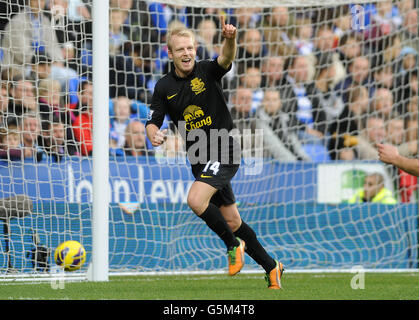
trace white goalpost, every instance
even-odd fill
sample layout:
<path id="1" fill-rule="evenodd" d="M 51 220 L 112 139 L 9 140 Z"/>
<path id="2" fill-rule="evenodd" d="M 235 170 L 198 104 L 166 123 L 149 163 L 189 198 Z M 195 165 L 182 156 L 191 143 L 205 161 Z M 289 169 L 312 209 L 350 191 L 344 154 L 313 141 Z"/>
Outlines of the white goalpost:
<path id="1" fill-rule="evenodd" d="M 417 272 L 419 267 L 417 178 L 379 161 L 374 145 L 379 141 L 396 145 L 402 154 L 414 158 L 418 153 L 418 112 L 417 89 L 419 58 L 418 1 L 372 1 L 324 0 L 279 1 L 217 0 L 198 1 L 82 0 L 74 8 L 72 1 L 46 1 L 43 8 L 0 0 L 8 10 L 0 27 L 0 56 L 2 89 L 0 103 L 0 213 L 0 281 L 48 281 L 57 277 L 53 250 L 65 240 L 77 240 L 86 248 L 87 260 L 79 271 L 64 274 L 67 280 L 109 281 L 111 275 L 223 274 L 228 262 L 223 244 L 187 206 L 187 194 L 193 179 L 180 135 L 167 116 L 162 126 L 170 131 L 167 141 L 160 148 L 153 148 L 144 131 L 155 83 L 171 69 L 164 38 L 171 27 L 183 25 L 196 32 L 197 60 L 214 59 L 220 51 L 219 15 L 238 27 L 238 53 L 231 69 L 220 82 L 243 143 L 242 165 L 232 182 L 241 216 L 254 230 L 266 250 L 285 265 L 288 272 L 351 272 L 355 266 L 369 272 Z M 261 273 L 262 269 L 247 256 L 243 273 Z M 375 181 L 383 188 L 369 199 L 364 186 Z M 29 212 L 14 204 L 23 195 L 31 205 Z M 183 115 L 188 122 L 201 121 L 199 113 Z"/>
<path id="2" fill-rule="evenodd" d="M 109 134 L 109 112 L 104 112 L 103 107 L 109 104 L 109 97 L 106 93 L 109 87 L 109 35 L 106 31 L 109 26 L 109 3 L 97 0 L 95 0 L 92 7 L 93 11 L 93 49 L 92 53 L 93 61 L 93 143 L 94 147 L 93 152 L 93 192 L 92 215 L 92 264 L 91 281 L 108 281 L 109 258 L 109 203 L 110 201 L 109 196 L 110 192 L 109 187 L 109 140 L 106 138 Z"/>

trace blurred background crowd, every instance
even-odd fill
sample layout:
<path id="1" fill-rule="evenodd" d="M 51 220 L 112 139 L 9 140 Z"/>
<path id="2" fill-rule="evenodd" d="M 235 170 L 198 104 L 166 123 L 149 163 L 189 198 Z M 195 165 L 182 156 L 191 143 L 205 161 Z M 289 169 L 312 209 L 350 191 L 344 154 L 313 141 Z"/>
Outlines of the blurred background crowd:
<path id="1" fill-rule="evenodd" d="M 226 21 L 238 27 L 238 52 L 231 71 L 222 79 L 232 116 L 240 132 L 246 132 L 263 136 L 263 147 L 253 144 L 249 154 L 285 161 L 378 160 L 375 143 L 384 142 L 398 146 L 400 153 L 406 156 L 417 155 L 418 109 L 418 11 L 413 0 L 387 0 L 374 4 L 295 8 L 286 7 L 221 9 L 185 7 L 140 0 L 110 0 L 109 48 L 110 106 L 102 106 L 110 110 L 110 154 L 116 156 L 166 156 L 183 153 L 183 143 L 168 118 L 164 125 L 172 131 L 162 150 L 154 150 L 145 135 L 145 122 L 155 82 L 171 69 L 165 39 L 168 29 L 181 25 L 191 28 L 196 32 L 197 59 L 211 59 L 219 55 L 221 41 L 219 16 L 226 15 Z M 11 3 L 1 0 L 0 4 L 1 76 L 0 109 L 0 157 L 6 160 L 42 161 L 49 158 L 57 162 L 68 156 L 90 156 L 92 151 L 92 23 L 91 0 L 22 0 Z"/>

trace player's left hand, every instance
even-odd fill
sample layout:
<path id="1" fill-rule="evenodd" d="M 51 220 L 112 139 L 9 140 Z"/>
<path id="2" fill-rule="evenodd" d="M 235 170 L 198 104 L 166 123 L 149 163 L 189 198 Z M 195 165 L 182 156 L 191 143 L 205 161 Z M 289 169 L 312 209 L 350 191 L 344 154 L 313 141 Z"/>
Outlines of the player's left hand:
<path id="1" fill-rule="evenodd" d="M 233 39 L 236 37 L 237 31 L 236 27 L 230 24 L 225 24 L 225 19 L 224 15 L 221 15 L 220 17 L 222 33 L 222 37 L 226 38 L 227 39 Z"/>

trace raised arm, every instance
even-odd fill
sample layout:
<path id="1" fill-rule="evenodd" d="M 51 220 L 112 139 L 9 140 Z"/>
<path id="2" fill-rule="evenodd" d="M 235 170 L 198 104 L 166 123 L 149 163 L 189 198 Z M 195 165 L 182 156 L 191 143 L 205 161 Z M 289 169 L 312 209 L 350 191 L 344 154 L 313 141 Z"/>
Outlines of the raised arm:
<path id="1" fill-rule="evenodd" d="M 236 42 L 237 28 L 230 24 L 225 24 L 225 19 L 224 15 L 221 15 L 220 18 L 222 31 L 222 35 L 224 39 L 224 41 L 222 45 L 221 52 L 220 56 L 217 58 L 218 64 L 222 67 L 227 70 L 230 66 L 236 56 L 237 46 Z"/>
<path id="2" fill-rule="evenodd" d="M 380 160 L 386 163 L 391 164 L 408 173 L 419 177 L 419 159 L 407 158 L 399 154 L 397 148 L 391 145 L 377 144 L 378 151 Z"/>

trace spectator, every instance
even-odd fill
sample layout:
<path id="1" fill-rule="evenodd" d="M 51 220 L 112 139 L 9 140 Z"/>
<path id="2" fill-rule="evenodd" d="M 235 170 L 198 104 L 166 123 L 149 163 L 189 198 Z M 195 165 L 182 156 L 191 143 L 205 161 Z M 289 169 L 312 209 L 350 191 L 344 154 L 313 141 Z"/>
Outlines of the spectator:
<path id="1" fill-rule="evenodd" d="M 68 133 L 70 128 L 66 128 L 66 124 L 62 123 L 58 117 L 54 117 L 53 120 L 48 122 L 47 125 L 46 130 L 43 131 L 43 135 L 41 141 L 42 146 L 45 151 L 46 155 L 56 162 L 60 162 L 64 157 L 79 155 L 78 151 L 77 144 L 73 138 L 68 136 Z"/>
<path id="2" fill-rule="evenodd" d="M 318 66 L 316 68 L 316 72 L 314 81 L 311 85 L 316 87 L 308 91 L 316 91 L 321 105 L 325 113 L 327 122 L 331 123 L 337 119 L 342 112 L 344 107 L 344 103 L 342 97 L 335 92 L 333 86 L 333 82 L 335 77 L 336 71 L 336 67 L 333 61 L 332 53 L 321 55 L 322 59 L 318 62 Z"/>
<path id="3" fill-rule="evenodd" d="M 149 156 L 153 155 L 153 150 L 147 149 L 146 142 L 145 126 L 141 121 L 137 120 L 132 120 L 126 128 L 125 137 L 125 144 L 123 148 L 126 156 Z"/>
<path id="4" fill-rule="evenodd" d="M 354 32 L 344 34 L 340 37 L 338 46 L 337 51 L 339 55 L 339 59 L 341 62 L 346 72 L 350 72 L 349 67 L 353 59 L 362 55 L 363 48 L 362 47 L 362 37 L 358 34 Z"/>
<path id="5" fill-rule="evenodd" d="M 91 155 L 93 147 L 92 134 L 93 129 L 92 125 L 93 107 L 93 86 L 90 82 L 86 81 L 81 81 L 79 88 L 79 98 L 80 108 L 76 117 L 73 123 L 73 130 L 75 139 L 80 143 L 80 149 L 81 155 L 86 156 Z M 108 108 L 108 106 L 104 106 L 104 108 Z"/>
<path id="6" fill-rule="evenodd" d="M 137 100 L 144 102 L 148 101 L 148 94 L 145 88 L 149 88 L 152 77 L 152 71 L 153 67 L 152 62 L 152 56 L 151 47 L 147 44 L 137 43 L 133 45 L 129 43 L 125 45 L 125 53 L 120 53 L 110 57 L 109 64 L 109 69 L 110 97 L 126 96 L 130 99 Z"/>
<path id="7" fill-rule="evenodd" d="M 370 63 L 369 59 L 365 56 L 360 56 L 355 58 L 354 58 L 348 69 L 349 72 L 346 78 L 338 83 L 335 88 L 335 91 L 342 95 L 343 100 L 346 104 L 348 101 L 348 94 L 349 92 L 347 88 L 357 86 L 365 86 L 368 90 L 370 86 L 370 81 L 369 77 L 370 73 Z"/>
<path id="8" fill-rule="evenodd" d="M 51 60 L 48 56 L 44 55 L 35 55 L 32 57 L 31 64 L 31 69 L 30 78 L 38 85 L 40 80 L 46 79 L 51 77 Z"/>
<path id="9" fill-rule="evenodd" d="M 414 10 L 414 0 L 398 0 L 397 3 L 398 10 L 400 15 L 404 18 L 404 16 L 412 10 Z"/>
<path id="10" fill-rule="evenodd" d="M 123 33 L 128 36 L 129 40 L 135 42 L 145 42 L 158 43 L 158 30 L 152 27 L 148 10 L 148 5 L 146 1 L 122 0 L 110 0 L 110 8 L 117 8 L 121 10 L 126 14 L 126 18 L 123 24 Z"/>
<path id="11" fill-rule="evenodd" d="M 4 126 L 5 122 L 5 118 L 3 117 L 6 117 L 8 112 L 9 100 L 7 92 L 7 88 L 6 88 L 2 86 L 0 89 L 0 126 Z"/>
<path id="12" fill-rule="evenodd" d="M 317 27 L 314 38 L 313 42 L 314 44 L 314 48 L 313 52 L 315 56 L 319 59 L 319 55 L 336 51 L 335 35 L 331 27 L 327 24 L 321 24 L 321 25 Z"/>
<path id="13" fill-rule="evenodd" d="M 379 35 L 387 35 L 393 32 L 399 28 L 402 22 L 402 19 L 398 12 L 398 8 L 392 4 L 392 0 L 384 0 L 386 1 L 377 2 L 376 7 L 376 12 L 372 16 L 372 20 L 373 22 L 379 30 Z"/>
<path id="14" fill-rule="evenodd" d="M 343 6 L 336 7 L 332 9 L 335 14 L 335 16 L 332 20 L 333 26 L 332 28 L 335 36 L 335 42 L 339 42 L 340 38 L 349 33 L 351 33 L 352 29 L 352 24 L 353 18 L 348 5 L 341 5 Z"/>
<path id="15" fill-rule="evenodd" d="M 133 8 L 134 1 L 132 0 L 110 0 L 110 8 L 113 9 L 117 9 L 122 11 L 127 15 L 127 19 L 125 22 L 126 22 L 129 24 L 134 16 L 130 17 L 128 17 L 128 13 L 129 14 L 132 12 L 130 11 L 135 11 Z"/>
<path id="16" fill-rule="evenodd" d="M 72 119 L 73 122 L 80 111 L 81 110 L 86 109 L 93 106 L 93 86 L 90 80 L 82 78 L 83 79 L 79 79 L 77 87 L 77 96 L 75 100 L 75 102 L 71 103 L 71 102 L 66 106 L 67 110 L 71 110 L 74 115 Z"/>
<path id="17" fill-rule="evenodd" d="M 42 128 L 50 121 L 52 121 L 52 116 L 55 112 L 59 113 L 62 108 L 62 99 L 61 88 L 60 84 L 57 80 L 47 79 L 43 79 L 39 84 L 38 92 L 39 94 L 39 100 L 38 98 L 40 115 L 42 122 Z"/>
<path id="18" fill-rule="evenodd" d="M 240 77 L 240 86 L 248 88 L 252 90 L 252 102 L 251 115 L 255 112 L 260 105 L 263 98 L 263 91 L 261 88 L 262 74 L 259 68 L 255 67 L 248 67 L 245 71 L 242 77 Z"/>
<path id="19" fill-rule="evenodd" d="M 66 68 L 66 70 L 69 74 L 71 71 L 73 71 L 77 74 L 81 73 L 81 71 L 79 67 L 78 54 L 76 47 L 71 41 L 68 41 L 62 44 L 62 52 L 65 63 L 64 64 Z"/>
<path id="20" fill-rule="evenodd" d="M 403 119 L 395 117 L 396 118 L 389 119 L 386 125 L 387 131 L 387 142 L 394 145 L 398 146 L 405 142 L 405 138 L 404 133 L 405 135 L 404 123 Z"/>
<path id="21" fill-rule="evenodd" d="M 50 78 L 51 79 L 55 79 L 60 81 L 60 85 L 64 91 L 68 88 L 68 81 L 71 79 L 77 78 L 77 74 L 76 71 L 70 68 L 59 65 L 54 65 L 49 57 L 44 55 L 33 55 L 31 63 L 31 71 L 28 77 L 35 82 L 37 87 L 39 85 L 39 81 Z"/>
<path id="22" fill-rule="evenodd" d="M 255 139 L 253 139 L 255 130 L 255 119 L 252 115 L 252 104 L 253 94 L 251 88 L 239 87 L 231 96 L 231 107 L 230 111 L 235 128 L 237 129 L 239 134 L 236 138 L 241 142 L 242 151 L 246 153 L 250 151 L 255 150 L 254 146 Z M 247 145 L 245 139 L 242 137 L 246 134 L 250 134 L 250 138 L 251 144 Z"/>
<path id="23" fill-rule="evenodd" d="M 208 59 L 212 59 L 219 55 L 219 51 L 214 44 L 214 39 L 217 34 L 217 30 L 215 22 L 211 19 L 207 18 L 201 21 L 198 26 L 198 30 L 196 38 L 198 42 L 197 51 L 197 57 L 202 60 Z"/>
<path id="24" fill-rule="evenodd" d="M 262 73 L 261 88 L 279 88 L 281 84 L 285 81 L 284 78 L 284 59 L 279 56 L 268 56 L 265 60 L 262 66 Z"/>
<path id="25" fill-rule="evenodd" d="M 282 104 L 279 91 L 273 88 L 265 90 L 262 106 L 256 111 L 256 116 L 257 120 L 255 122 L 257 129 L 261 129 L 263 133 L 263 138 L 265 149 L 264 155 L 267 157 L 273 157 L 278 160 L 283 161 L 310 160 L 310 158 L 304 150 L 295 132 L 288 127 L 289 117 L 287 114 L 282 111 Z"/>
<path id="26" fill-rule="evenodd" d="M 30 111 L 23 114 L 21 119 L 22 141 L 23 141 L 22 146 L 24 154 L 24 159 L 33 159 L 38 162 L 42 160 L 45 154 L 42 148 L 39 146 L 38 141 L 41 135 L 41 122 L 39 116 L 34 112 Z"/>
<path id="27" fill-rule="evenodd" d="M 339 137 L 335 140 L 337 141 L 336 150 L 334 150 L 334 159 L 337 160 L 349 161 L 353 161 L 357 159 L 357 155 L 355 147 L 350 142 L 350 138 L 348 141 L 347 136 L 343 136 L 345 137 Z"/>
<path id="28" fill-rule="evenodd" d="M 68 12 L 69 19 L 72 21 L 76 21 L 89 20 L 91 19 L 91 15 L 89 10 L 82 0 L 69 0 L 68 3 L 69 3 Z"/>
<path id="29" fill-rule="evenodd" d="M 241 30 L 258 28 L 260 24 L 260 19 L 261 19 L 258 8 L 244 7 L 239 7 L 234 9 L 234 13 L 233 15 L 235 19 L 235 21 L 231 23 L 235 25 L 238 30 Z"/>
<path id="30" fill-rule="evenodd" d="M 152 26 L 158 30 L 159 36 L 158 41 L 163 44 L 166 40 L 165 36 L 169 28 L 170 23 L 174 21 L 178 21 L 188 27 L 187 8 L 182 6 L 176 5 L 163 4 L 156 2 L 150 2 L 148 9 L 150 15 Z"/>
<path id="31" fill-rule="evenodd" d="M 380 49 L 382 56 L 382 61 L 380 58 L 380 63 L 390 65 L 393 67 L 393 71 L 396 75 L 401 71 L 402 65 L 402 58 L 401 54 L 402 48 L 402 44 L 400 36 L 396 33 L 389 36 L 385 37 L 380 40 L 380 45 L 379 49 Z"/>
<path id="32" fill-rule="evenodd" d="M 416 96 L 410 99 L 408 104 L 407 105 L 407 110 L 406 114 L 409 116 L 405 117 L 406 123 L 406 130 L 407 128 L 406 137 L 407 141 L 417 141 L 418 137 L 417 136 L 418 129 L 417 131 L 418 123 L 418 97 Z"/>
<path id="33" fill-rule="evenodd" d="M 417 28 L 418 22 L 418 15 L 417 8 L 416 8 L 405 13 L 403 21 L 401 37 L 402 38 L 402 42 L 404 45 L 412 47 L 417 51 L 419 50 L 419 46 L 417 38 L 418 38 L 418 32 Z"/>
<path id="34" fill-rule="evenodd" d="M 109 21 L 109 37 L 110 41 L 109 46 L 109 53 L 111 56 L 115 55 L 120 52 L 124 43 L 128 41 L 128 37 L 123 31 L 123 25 L 127 15 L 125 11 L 113 8 L 110 12 Z"/>
<path id="35" fill-rule="evenodd" d="M 34 54 L 47 55 L 51 58 L 53 62 L 59 62 L 63 59 L 60 46 L 50 19 L 43 11 L 45 7 L 45 0 L 29 0 L 29 6 L 25 6 L 24 10 L 18 13 L 11 18 L 5 29 L 2 45 L 4 49 L 3 65 L 16 65 L 23 66 L 30 63 Z M 33 31 L 28 33 L 28 28 Z"/>
<path id="36" fill-rule="evenodd" d="M 387 142 L 397 147 L 400 155 L 407 157 L 414 156 L 417 152 L 417 140 L 407 141 L 406 135 L 405 122 L 403 118 L 399 117 L 392 117 L 387 123 Z"/>
<path id="37" fill-rule="evenodd" d="M 230 111 L 234 123 L 236 128 L 242 133 L 244 129 L 254 129 L 254 120 L 251 115 L 252 109 L 252 101 L 253 97 L 252 90 L 249 88 L 239 87 L 231 96 L 231 106 Z"/>
<path id="38" fill-rule="evenodd" d="M 71 126 L 76 117 L 73 111 L 64 104 L 61 88 L 58 80 L 48 79 L 40 81 L 39 92 L 39 108 L 43 131 L 51 129 L 51 122 L 61 121 L 66 128 L 66 134 L 67 140 L 74 144 L 74 135 Z"/>
<path id="39" fill-rule="evenodd" d="M 380 173 L 371 173 L 366 176 L 364 182 L 363 188 L 358 190 L 355 195 L 348 200 L 348 203 L 354 204 L 357 203 L 366 203 L 364 202 L 387 204 L 396 204 L 397 202 L 392 193 L 391 190 L 387 189 L 384 184 L 384 176 Z"/>
<path id="40" fill-rule="evenodd" d="M 4 127 L 0 128 L 0 159 L 13 160 L 22 160 L 22 150 L 20 146 L 21 140 L 21 136 L 20 132 L 16 126 L 8 126 L 8 128 Z"/>
<path id="41" fill-rule="evenodd" d="M 118 97 L 114 99 L 114 115 L 110 121 L 110 136 L 115 142 L 114 148 L 122 148 L 125 143 L 125 134 L 127 126 L 130 122 L 131 114 L 131 100 L 125 97 Z"/>
<path id="42" fill-rule="evenodd" d="M 371 113 L 379 117 L 382 117 L 385 121 L 389 119 L 391 117 L 393 110 L 394 112 L 393 104 L 394 104 L 392 92 L 389 89 L 385 88 L 378 88 L 374 93 L 371 100 Z"/>
<path id="43" fill-rule="evenodd" d="M 383 143 L 386 139 L 386 133 L 384 121 L 382 117 L 375 116 L 370 114 L 365 120 L 365 125 L 361 131 L 361 133 L 358 137 L 357 149 L 359 160 L 378 160 L 378 152 L 376 146 L 377 143 Z"/>
<path id="44" fill-rule="evenodd" d="M 391 65 L 379 65 L 374 69 L 373 74 L 373 82 L 371 83 L 370 92 L 370 97 L 373 97 L 376 90 L 380 88 L 391 90 L 393 89 L 395 82 L 393 71 Z"/>
<path id="45" fill-rule="evenodd" d="M 230 112 L 232 116 L 233 120 L 239 120 L 246 119 L 250 118 L 252 107 L 253 96 L 251 88 L 238 87 L 234 93 L 232 93 L 231 97 Z"/>
<path id="46" fill-rule="evenodd" d="M 284 103 L 284 111 L 290 115 L 290 119 L 289 126 L 294 129 L 298 130 L 299 138 L 303 143 L 312 143 L 317 144 L 321 143 L 326 131 L 326 115 L 320 104 L 318 97 L 314 93 L 314 85 L 308 85 L 309 61 L 305 56 L 288 57 L 287 64 L 287 70 L 286 83 L 282 86 L 281 91 L 282 102 Z"/>
<path id="47" fill-rule="evenodd" d="M 84 70 L 81 64 L 79 60 L 85 59 L 88 55 L 88 51 L 92 46 L 92 21 L 90 12 L 87 4 L 84 4 L 82 0 L 49 0 L 49 7 L 52 21 L 55 19 L 54 28 L 58 41 L 62 47 L 61 51 L 65 62 L 58 68 L 53 68 L 53 74 L 57 73 L 60 78 L 67 78 L 75 76 L 72 72 L 80 73 Z"/>
<path id="48" fill-rule="evenodd" d="M 263 49 L 262 34 L 258 29 L 245 29 L 244 33 L 239 37 L 238 52 L 237 51 L 238 62 L 242 67 L 238 69 L 242 71 L 246 67 L 261 67 L 262 58 L 266 55 Z"/>
<path id="49" fill-rule="evenodd" d="M 231 22 L 235 18 L 231 15 L 235 9 L 230 9 L 210 7 L 205 7 L 201 8 L 197 7 L 187 7 L 188 19 L 188 25 L 193 29 L 197 30 L 199 25 L 203 20 L 207 19 L 211 19 L 216 25 L 217 31 L 220 26 L 220 16 L 223 15 L 230 19 Z"/>
<path id="50" fill-rule="evenodd" d="M 265 10 L 264 15 L 264 24 L 263 28 L 264 32 L 264 37 L 267 44 L 267 50 L 271 56 L 280 56 L 285 57 L 295 53 L 295 49 L 291 39 L 291 35 L 294 34 L 293 26 L 293 22 L 290 16 L 288 7 L 282 6 L 276 6 L 278 7 L 269 8 Z"/>
<path id="51" fill-rule="evenodd" d="M 21 76 L 15 76 L 9 84 L 9 103 L 8 112 L 13 115 L 19 116 L 28 111 L 38 111 L 38 106 L 35 95 L 35 89 L 32 82 L 28 80 L 26 80 Z"/>
<path id="52" fill-rule="evenodd" d="M 355 157 L 357 157 L 356 150 L 352 149 L 358 142 L 357 138 L 362 128 L 362 120 L 365 118 L 369 108 L 369 101 L 368 90 L 364 87 L 360 86 L 350 87 L 348 96 L 350 97 L 348 103 L 344 108 L 337 120 L 332 123 L 329 128 L 329 132 L 331 136 L 328 147 L 330 156 L 332 160 L 336 160 L 340 158 L 339 154 L 344 149 L 348 149 L 347 153 L 344 151 L 345 155 L 351 154 Z M 352 157 L 346 157 L 341 160 L 352 160 Z"/>
<path id="53" fill-rule="evenodd" d="M 395 90 L 393 90 L 394 95 L 394 99 L 396 103 L 396 108 L 398 113 L 402 115 L 406 115 L 408 111 L 410 102 L 412 98 L 417 96 L 418 92 L 418 82 L 417 69 L 406 72 L 398 77 L 396 82 L 397 84 Z"/>
<path id="54" fill-rule="evenodd" d="M 314 48 L 314 44 L 312 39 L 313 35 L 313 31 L 312 22 L 310 17 L 301 16 L 296 18 L 296 34 L 294 40 L 293 38 L 294 45 L 297 50 L 299 55 L 308 55 L 312 54 Z"/>
<path id="55" fill-rule="evenodd" d="M 402 58 L 401 70 L 401 74 L 405 74 L 407 72 L 414 70 L 417 66 L 417 64 L 418 52 L 414 49 L 410 47 L 404 46 L 406 47 L 403 47 L 400 53 L 400 54 Z"/>

